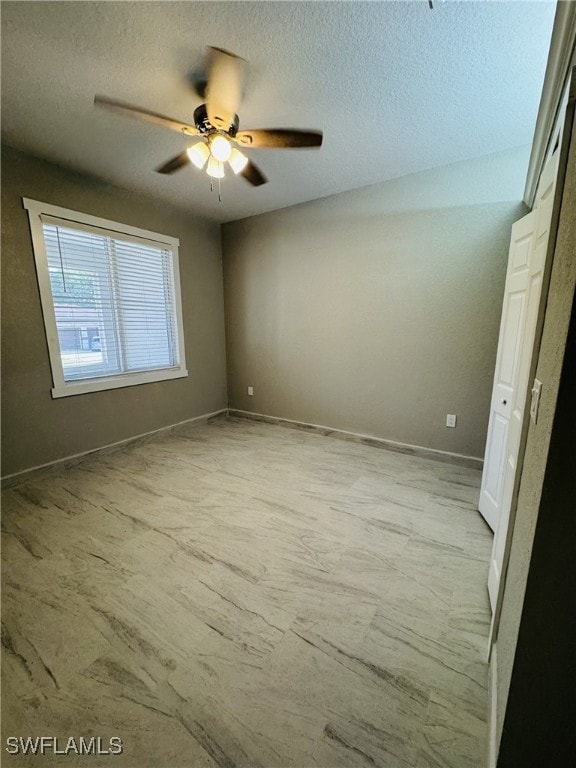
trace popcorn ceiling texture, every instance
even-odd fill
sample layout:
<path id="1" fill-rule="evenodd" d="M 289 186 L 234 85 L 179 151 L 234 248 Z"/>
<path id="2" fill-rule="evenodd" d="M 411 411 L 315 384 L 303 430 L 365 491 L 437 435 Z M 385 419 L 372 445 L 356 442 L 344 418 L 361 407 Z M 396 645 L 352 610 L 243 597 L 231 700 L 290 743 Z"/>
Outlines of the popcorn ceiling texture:
<path id="1" fill-rule="evenodd" d="M 431 12 L 426 2 L 269 2 L 23 3 L 2 3 L 2 74 L 3 140 L 12 146 L 219 221 L 229 221 L 467 159 L 527 144 L 532 140 L 554 13 L 555 3 L 438 3 Z M 185 74 L 199 63 L 206 44 L 234 50 L 250 62 L 250 73 L 240 117 L 242 127 L 318 127 L 325 132 L 321 151 L 285 152 L 253 149 L 251 155 L 271 180 L 259 190 L 230 175 L 222 184 L 223 202 L 210 192 L 208 176 L 189 167 L 169 179 L 154 173 L 154 168 L 183 149 L 187 142 L 177 134 L 93 109 L 93 96 L 101 93 L 189 121 L 200 99 L 190 91 Z"/>

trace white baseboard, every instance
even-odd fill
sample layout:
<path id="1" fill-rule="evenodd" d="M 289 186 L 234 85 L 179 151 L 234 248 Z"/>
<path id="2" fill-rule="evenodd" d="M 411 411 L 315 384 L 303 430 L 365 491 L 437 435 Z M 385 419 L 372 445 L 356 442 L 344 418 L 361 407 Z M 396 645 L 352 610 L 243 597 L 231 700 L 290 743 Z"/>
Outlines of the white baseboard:
<path id="1" fill-rule="evenodd" d="M 228 412 L 227 407 L 217 411 L 205 414 L 134 436 L 102 446 L 39 465 L 2 477 L 0 481 L 2 488 L 13 487 L 31 479 L 34 475 L 65 468 L 79 463 L 90 456 L 113 451 L 131 443 L 146 439 L 159 434 L 173 430 L 185 425 L 191 425 L 195 423 L 204 423 L 209 419 Z"/>
<path id="2" fill-rule="evenodd" d="M 412 455 L 481 470 L 483 466 L 483 459 L 475 457 L 392 441 L 367 435 L 321 425 L 309 423 L 232 408 L 229 408 L 229 415 L 270 423 L 290 426 L 331 436 L 358 442 L 393 451 Z"/>
<path id="3" fill-rule="evenodd" d="M 2 488 L 12 487 L 32 479 L 34 475 L 52 471 L 77 464 L 90 456 L 115 450 L 132 443 L 194 423 L 204 423 L 209 419 L 223 414 L 261 421 L 274 424 L 285 425 L 325 435 L 353 441 L 393 451 L 478 469 L 482 469 L 483 461 L 479 458 L 391 441 L 371 436 L 330 427 L 277 417 L 231 408 L 222 409 L 127 438 L 122 440 L 39 465 L 2 477 L 0 481 Z"/>

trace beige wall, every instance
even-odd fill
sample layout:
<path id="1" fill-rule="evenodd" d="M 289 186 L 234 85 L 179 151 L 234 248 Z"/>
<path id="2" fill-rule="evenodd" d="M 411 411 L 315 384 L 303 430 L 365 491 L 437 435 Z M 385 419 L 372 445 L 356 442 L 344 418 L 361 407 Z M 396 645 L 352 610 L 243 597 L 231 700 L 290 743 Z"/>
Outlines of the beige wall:
<path id="1" fill-rule="evenodd" d="M 2 420 L 3 476 L 114 442 L 222 408 L 227 405 L 220 235 L 218 226 L 175 211 L 152 200 L 71 172 L 7 148 L 2 149 Z M 181 238 L 180 265 L 187 367 L 190 373 L 187 378 L 52 400 L 50 395 L 51 377 L 27 216 L 21 204 L 23 196 Z"/>
<path id="2" fill-rule="evenodd" d="M 222 226 L 223 237 L 229 401 L 231 407 L 353 431 L 386 439 L 479 457 L 483 456 L 511 223 L 526 212 L 521 200 L 529 148 L 521 148 L 387 182 Z M 458 414 L 457 429 L 445 428 L 446 413 Z M 254 397 L 247 396 L 247 385 L 254 386 Z"/>

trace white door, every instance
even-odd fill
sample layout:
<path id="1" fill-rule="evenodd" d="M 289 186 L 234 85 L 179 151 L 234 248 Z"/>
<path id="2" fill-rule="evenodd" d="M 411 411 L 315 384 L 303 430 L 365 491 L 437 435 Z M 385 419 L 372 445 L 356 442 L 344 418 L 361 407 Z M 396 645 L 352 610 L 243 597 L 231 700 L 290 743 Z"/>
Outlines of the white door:
<path id="1" fill-rule="evenodd" d="M 524 334 L 533 247 L 533 238 L 537 223 L 537 212 L 533 211 L 513 224 L 504 296 L 489 422 L 479 503 L 479 510 L 492 530 L 496 531 L 501 507 L 509 425 L 513 396 L 518 378 L 520 355 Z"/>
<path id="2" fill-rule="evenodd" d="M 542 174 L 534 211 L 518 223 L 524 222 L 529 216 L 534 217 L 530 226 L 534 230 L 529 246 L 516 251 L 515 266 L 509 267 L 510 289 L 507 279 L 505 304 L 518 303 L 517 307 L 511 314 L 517 316 L 520 328 L 514 339 L 515 352 L 502 353 L 514 359 L 514 376 L 510 395 L 500 394 L 508 410 L 507 437 L 504 444 L 503 464 L 499 481 L 498 500 L 495 533 L 488 580 L 488 587 L 492 609 L 496 605 L 506 545 L 510 512 L 512 504 L 532 357 L 541 298 L 543 277 L 552 215 L 558 161 L 557 152 L 547 164 Z M 513 342 L 500 338 L 504 348 L 511 346 Z M 494 394 L 498 391 L 495 378 Z M 489 468 L 492 456 L 483 472 Z M 482 490 L 485 485 L 483 476 Z M 495 394 L 492 403 L 494 408 Z"/>

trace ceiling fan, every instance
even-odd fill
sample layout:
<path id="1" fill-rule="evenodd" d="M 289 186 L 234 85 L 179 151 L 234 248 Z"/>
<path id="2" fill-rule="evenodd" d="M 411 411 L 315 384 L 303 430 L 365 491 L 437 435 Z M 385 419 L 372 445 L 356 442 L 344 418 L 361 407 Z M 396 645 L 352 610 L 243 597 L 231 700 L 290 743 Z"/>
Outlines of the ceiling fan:
<path id="1" fill-rule="evenodd" d="M 115 112 L 119 114 L 152 123 L 200 139 L 185 150 L 156 169 L 160 174 L 171 174 L 191 162 L 199 169 L 205 168 L 209 177 L 221 179 L 225 174 L 225 164 L 255 187 L 265 183 L 267 179 L 262 172 L 236 145 L 245 148 L 263 148 L 278 149 L 319 147 L 322 143 L 322 132 L 313 130 L 272 129 L 240 130 L 237 110 L 240 103 L 247 62 L 234 54 L 219 48 L 209 47 L 207 77 L 202 93 L 206 102 L 196 108 L 193 115 L 194 125 L 184 123 L 169 117 L 102 96 L 96 96 L 94 100 L 95 105 Z"/>

